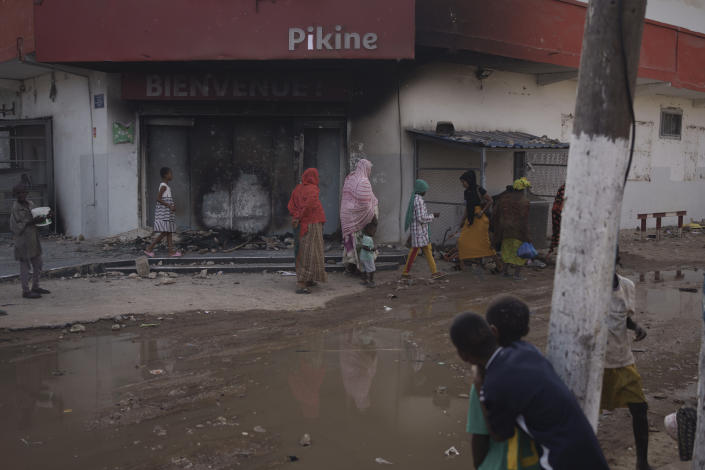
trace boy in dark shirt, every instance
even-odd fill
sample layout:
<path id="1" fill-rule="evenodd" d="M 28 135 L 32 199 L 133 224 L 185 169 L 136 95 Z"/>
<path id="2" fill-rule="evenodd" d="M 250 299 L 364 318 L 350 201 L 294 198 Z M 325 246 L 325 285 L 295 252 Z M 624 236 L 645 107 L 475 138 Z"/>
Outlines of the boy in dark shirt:
<path id="1" fill-rule="evenodd" d="M 495 334 L 485 319 L 475 313 L 464 313 L 455 318 L 450 330 L 450 336 L 460 356 L 464 361 L 477 366 L 480 378 L 480 399 L 491 436 L 495 441 L 505 441 L 513 436 L 517 425 L 532 438 L 540 449 L 540 466 L 546 470 L 608 470 L 608 466 L 593 430 L 572 393 L 556 374 L 551 365 L 535 347 L 523 341 L 516 341 L 504 347 L 499 346 Z M 491 316 L 493 309 L 511 308 L 503 301 L 493 302 L 486 315 Z"/>

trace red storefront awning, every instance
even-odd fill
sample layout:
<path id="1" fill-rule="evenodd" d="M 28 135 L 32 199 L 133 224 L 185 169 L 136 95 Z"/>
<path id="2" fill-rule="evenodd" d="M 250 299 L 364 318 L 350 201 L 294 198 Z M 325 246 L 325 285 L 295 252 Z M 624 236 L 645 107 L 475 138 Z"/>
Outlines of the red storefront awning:
<path id="1" fill-rule="evenodd" d="M 414 57 L 414 0 L 198 0 L 120 0 L 74 0 L 70 3 L 50 0 L 35 3 L 35 31 L 37 60 L 44 62 L 140 62 L 163 61 L 232 60 L 343 59 L 410 59 Z"/>

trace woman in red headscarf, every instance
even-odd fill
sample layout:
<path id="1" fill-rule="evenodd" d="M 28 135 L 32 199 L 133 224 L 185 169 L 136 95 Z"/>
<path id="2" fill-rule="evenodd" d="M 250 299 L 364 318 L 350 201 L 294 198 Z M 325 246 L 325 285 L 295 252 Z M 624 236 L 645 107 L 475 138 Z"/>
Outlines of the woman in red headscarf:
<path id="1" fill-rule="evenodd" d="M 288 206 L 295 232 L 295 247 L 297 282 L 297 294 L 311 294 L 310 288 L 318 282 L 326 282 L 323 234 L 323 225 L 326 221 L 324 211 L 319 198 L 319 174 L 315 168 L 310 168 L 304 171 L 301 184 L 297 185 L 292 194 Z"/>

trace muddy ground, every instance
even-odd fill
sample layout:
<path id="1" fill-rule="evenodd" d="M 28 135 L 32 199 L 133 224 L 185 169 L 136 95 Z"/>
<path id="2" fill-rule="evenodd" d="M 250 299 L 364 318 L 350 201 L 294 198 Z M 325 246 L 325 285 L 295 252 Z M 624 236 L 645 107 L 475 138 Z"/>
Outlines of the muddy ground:
<path id="1" fill-rule="evenodd" d="M 551 301 L 552 269 L 529 272 L 525 283 L 468 273 L 452 274 L 444 283 L 425 280 L 425 265 L 418 263 L 413 287 L 399 286 L 392 272 L 379 275 L 379 288 L 334 299 L 321 306 L 271 310 L 191 309 L 178 295 L 173 303 L 165 296 L 163 313 L 126 315 L 116 324 L 112 319 L 85 324 L 86 332 L 71 333 L 63 328 L 0 332 L 0 450 L 4 467 L 15 469 L 200 469 L 265 468 L 350 469 L 375 468 L 387 462 L 406 469 L 472 469 L 468 438 L 464 432 L 470 370 L 458 360 L 447 339 L 447 328 L 455 313 L 468 310 L 482 312 L 487 301 L 496 294 L 510 292 L 524 297 L 534 310 L 529 340 L 544 348 Z M 649 337 L 633 346 L 650 405 L 652 463 L 657 467 L 677 461 L 676 445 L 663 431 L 663 416 L 695 399 L 705 236 L 696 234 L 659 241 L 636 241 L 630 232 L 622 236 L 624 273 L 637 282 L 639 321 L 647 327 Z M 601 417 L 599 437 L 613 469 L 635 468 L 630 416 L 621 410 Z M 257 296 L 257 284 L 248 292 L 237 292 L 233 298 Z M 107 314 L 113 304 L 104 299 L 95 308 Z M 209 289 L 223 289 L 205 284 L 200 302 L 207 302 Z M 310 434 L 312 445 L 304 447 L 299 442 L 304 434 Z M 457 457 L 443 455 L 452 445 L 461 453 Z M 94 283 L 97 299 L 107 287 Z M 129 290 L 117 289 L 114 294 L 129 298 Z M 333 282 L 343 285 L 351 281 L 334 276 Z M 678 290 L 696 287 L 697 293 Z"/>

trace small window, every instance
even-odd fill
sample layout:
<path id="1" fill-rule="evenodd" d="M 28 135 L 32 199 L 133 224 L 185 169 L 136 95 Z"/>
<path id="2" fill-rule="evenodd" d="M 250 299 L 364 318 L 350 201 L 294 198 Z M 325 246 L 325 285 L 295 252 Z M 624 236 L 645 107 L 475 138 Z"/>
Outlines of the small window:
<path id="1" fill-rule="evenodd" d="M 682 121 L 682 110 L 674 108 L 661 109 L 660 132 L 660 138 L 677 139 L 681 139 Z"/>

